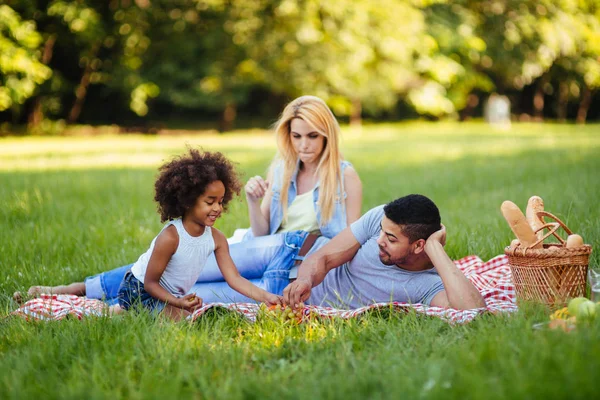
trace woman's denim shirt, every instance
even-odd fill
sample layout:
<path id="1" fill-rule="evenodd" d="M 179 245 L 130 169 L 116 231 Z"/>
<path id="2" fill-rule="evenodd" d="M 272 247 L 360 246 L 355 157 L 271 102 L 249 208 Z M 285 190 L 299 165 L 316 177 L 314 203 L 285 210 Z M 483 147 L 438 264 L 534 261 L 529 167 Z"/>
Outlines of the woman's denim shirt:
<path id="1" fill-rule="evenodd" d="M 317 216 L 317 220 L 320 227 L 321 234 L 326 237 L 332 238 L 347 227 L 346 209 L 343 200 L 347 195 L 344 191 L 343 198 L 340 194 L 340 185 L 338 186 L 333 215 L 331 219 L 323 226 L 321 219 L 321 212 L 317 203 L 319 195 L 319 182 L 317 182 L 313 194 L 313 203 Z M 279 162 L 275 167 L 273 173 L 273 180 L 272 187 L 273 195 L 270 206 L 270 223 L 269 234 L 275 234 L 280 227 L 283 219 L 283 211 L 281 203 L 281 192 L 283 172 L 284 167 L 283 162 Z M 297 185 L 296 181 L 300 162 L 298 161 L 297 166 L 292 176 L 288 191 L 288 208 L 294 200 L 297 194 Z M 347 161 L 342 161 L 340 164 L 342 183 L 344 179 L 344 172 L 347 167 L 352 165 Z"/>

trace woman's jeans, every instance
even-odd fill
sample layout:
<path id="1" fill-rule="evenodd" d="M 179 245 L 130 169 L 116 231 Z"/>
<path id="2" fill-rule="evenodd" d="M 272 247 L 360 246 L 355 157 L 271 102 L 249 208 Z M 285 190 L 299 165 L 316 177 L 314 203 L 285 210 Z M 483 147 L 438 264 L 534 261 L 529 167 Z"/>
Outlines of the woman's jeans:
<path id="1" fill-rule="evenodd" d="M 233 261 L 241 275 L 257 286 L 269 292 L 280 295 L 289 283 L 289 272 L 305 239 L 309 233 L 304 231 L 295 231 L 278 234 L 258 237 L 230 245 L 229 249 Z M 202 298 L 205 303 L 220 302 L 228 303 L 235 302 L 256 302 L 232 289 L 226 282 L 218 267 L 214 254 L 208 258 L 204 268 L 196 283 L 190 291 Z M 110 304 L 116 304 L 118 290 L 125 273 L 131 269 L 132 264 L 124 266 L 85 279 L 87 297 L 104 299 Z"/>

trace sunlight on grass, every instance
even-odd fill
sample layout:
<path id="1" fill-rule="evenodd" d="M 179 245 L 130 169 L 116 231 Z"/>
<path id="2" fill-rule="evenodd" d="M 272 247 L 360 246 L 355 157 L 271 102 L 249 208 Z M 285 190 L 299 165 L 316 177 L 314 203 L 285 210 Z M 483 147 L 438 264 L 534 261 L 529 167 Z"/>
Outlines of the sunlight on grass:
<path id="1" fill-rule="evenodd" d="M 520 152 L 533 150 L 568 149 L 575 153 L 588 151 L 600 147 L 600 135 L 594 135 L 594 125 L 578 131 L 571 127 L 567 127 L 568 134 L 554 125 L 529 124 L 515 125 L 508 131 L 494 131 L 484 124 L 457 124 L 408 123 L 404 124 L 368 126 L 361 129 L 343 127 L 342 150 L 347 157 L 356 152 L 371 152 L 375 154 L 371 161 L 375 165 L 393 164 L 415 165 L 430 161 L 455 161 L 471 156 L 493 156 L 512 155 Z M 108 168 L 138 168 L 155 167 L 173 156 L 184 152 L 187 145 L 226 152 L 235 162 L 250 163 L 272 158 L 276 149 L 273 133 L 263 130 L 253 130 L 222 135 L 208 134 L 189 136 L 108 135 L 92 137 L 24 138 L 0 138 L 0 171 L 74 170 Z M 390 152 L 380 155 L 382 146 L 396 146 L 401 154 Z"/>

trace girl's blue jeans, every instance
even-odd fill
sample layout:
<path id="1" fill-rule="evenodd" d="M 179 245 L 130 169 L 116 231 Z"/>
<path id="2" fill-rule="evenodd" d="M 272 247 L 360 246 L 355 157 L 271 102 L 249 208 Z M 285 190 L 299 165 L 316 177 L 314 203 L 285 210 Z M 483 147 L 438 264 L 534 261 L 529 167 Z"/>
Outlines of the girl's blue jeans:
<path id="1" fill-rule="evenodd" d="M 295 231 L 285 233 L 252 238 L 229 246 L 231 256 L 241 275 L 257 286 L 269 292 L 280 295 L 289 283 L 289 272 L 298 256 L 297 255 L 309 232 L 303 231 Z M 190 291 L 202 298 L 205 303 L 216 302 L 256 302 L 229 287 L 219 269 L 214 254 L 209 257 L 201 274 L 196 283 Z M 86 297 L 103 299 L 110 304 L 116 304 L 119 287 L 126 273 L 133 264 L 129 264 L 85 279 Z"/>

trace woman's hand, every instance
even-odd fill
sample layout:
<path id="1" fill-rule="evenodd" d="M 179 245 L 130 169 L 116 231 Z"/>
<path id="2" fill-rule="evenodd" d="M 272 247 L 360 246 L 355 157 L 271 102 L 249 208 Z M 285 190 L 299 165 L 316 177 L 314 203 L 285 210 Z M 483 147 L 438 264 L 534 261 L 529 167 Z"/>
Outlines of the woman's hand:
<path id="1" fill-rule="evenodd" d="M 179 298 L 178 299 L 176 306 L 187 311 L 192 312 L 196 309 L 202 306 L 203 300 L 199 297 L 194 294 L 188 294 L 183 297 Z"/>
<path id="2" fill-rule="evenodd" d="M 261 177 L 257 175 L 249 179 L 249 180 L 245 186 L 245 190 L 246 196 L 248 201 L 257 201 L 264 197 L 267 192 L 269 185 L 270 184 Z"/>

